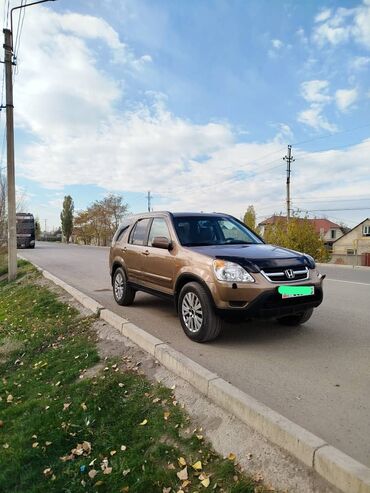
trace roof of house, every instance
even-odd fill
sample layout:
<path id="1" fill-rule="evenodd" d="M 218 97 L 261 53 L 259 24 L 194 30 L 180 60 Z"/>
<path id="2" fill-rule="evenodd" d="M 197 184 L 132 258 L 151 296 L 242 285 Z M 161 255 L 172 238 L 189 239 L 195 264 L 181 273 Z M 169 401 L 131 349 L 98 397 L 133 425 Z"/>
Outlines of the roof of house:
<path id="1" fill-rule="evenodd" d="M 352 231 L 359 227 L 360 226 L 366 221 L 370 221 L 370 218 L 365 218 L 364 220 L 359 223 L 351 229 L 348 231 L 344 233 L 345 234 L 333 242 L 334 243 L 339 240 L 343 238 Z"/>
<path id="2" fill-rule="evenodd" d="M 324 218 L 324 219 L 315 218 L 313 219 L 308 219 L 311 221 L 315 228 L 316 232 L 320 233 L 322 229 L 324 232 L 325 233 L 331 229 L 342 229 L 340 225 L 329 220 Z"/>
<path id="3" fill-rule="evenodd" d="M 342 229 L 341 226 L 327 219 L 323 218 L 322 219 L 318 218 L 313 219 L 309 218 L 308 219 L 313 225 L 317 233 L 321 233 L 322 228 L 324 230 L 324 234 L 331 229 L 336 228 Z M 286 220 L 286 216 L 274 215 L 262 221 L 259 225 L 269 225 L 274 224 L 280 221 Z M 303 219 L 304 218 L 298 218 Z"/>

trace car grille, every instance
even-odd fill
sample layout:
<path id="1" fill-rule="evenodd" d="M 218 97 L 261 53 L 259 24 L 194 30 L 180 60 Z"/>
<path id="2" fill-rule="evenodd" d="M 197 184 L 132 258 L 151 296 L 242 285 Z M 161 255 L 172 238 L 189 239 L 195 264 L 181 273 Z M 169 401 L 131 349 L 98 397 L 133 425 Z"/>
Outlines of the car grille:
<path id="1" fill-rule="evenodd" d="M 283 283 L 292 282 L 307 280 L 309 277 L 309 271 L 307 267 L 298 267 L 296 266 L 291 268 L 287 267 L 281 268 L 269 268 L 267 271 L 261 270 L 262 275 L 269 281 L 273 283 L 278 283 L 285 282 Z"/>

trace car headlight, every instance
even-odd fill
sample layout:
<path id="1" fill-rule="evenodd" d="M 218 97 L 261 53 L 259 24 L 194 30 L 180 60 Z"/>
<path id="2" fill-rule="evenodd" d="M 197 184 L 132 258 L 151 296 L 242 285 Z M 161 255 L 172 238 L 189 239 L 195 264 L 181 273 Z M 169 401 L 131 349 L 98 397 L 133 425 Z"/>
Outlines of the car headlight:
<path id="1" fill-rule="evenodd" d="M 254 278 L 242 267 L 238 264 L 219 259 L 213 261 L 213 266 L 216 277 L 219 281 L 236 282 L 251 283 L 255 282 Z"/>

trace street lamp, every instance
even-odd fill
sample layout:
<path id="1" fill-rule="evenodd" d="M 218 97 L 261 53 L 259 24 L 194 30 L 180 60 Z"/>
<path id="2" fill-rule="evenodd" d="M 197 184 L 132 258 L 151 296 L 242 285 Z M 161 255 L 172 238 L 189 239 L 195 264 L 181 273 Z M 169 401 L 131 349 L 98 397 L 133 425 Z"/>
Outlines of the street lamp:
<path id="1" fill-rule="evenodd" d="M 56 0 L 41 0 L 27 4 L 18 6 L 11 9 L 10 18 L 10 30 L 6 28 L 3 29 L 4 37 L 4 53 L 6 92 L 6 124 L 7 146 L 7 179 L 8 213 L 8 280 L 11 281 L 15 279 L 17 274 L 17 249 L 16 226 L 16 205 L 15 182 L 14 147 L 13 90 L 12 70 L 13 60 L 13 21 L 12 19 L 13 11 L 19 9 L 42 3 Z"/>

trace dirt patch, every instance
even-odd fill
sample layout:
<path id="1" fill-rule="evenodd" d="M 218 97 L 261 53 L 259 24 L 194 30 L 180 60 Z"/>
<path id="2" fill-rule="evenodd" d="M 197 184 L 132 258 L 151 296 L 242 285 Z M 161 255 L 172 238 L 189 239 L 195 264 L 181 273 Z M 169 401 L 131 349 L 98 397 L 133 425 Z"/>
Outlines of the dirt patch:
<path id="1" fill-rule="evenodd" d="M 0 341 L 0 364 L 2 364 L 6 362 L 10 354 L 16 351 L 20 351 L 24 346 L 21 342 L 6 338 L 5 338 Z"/>

